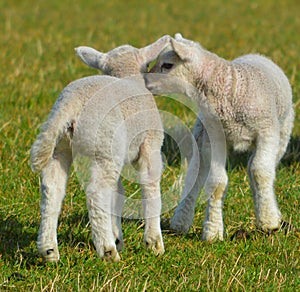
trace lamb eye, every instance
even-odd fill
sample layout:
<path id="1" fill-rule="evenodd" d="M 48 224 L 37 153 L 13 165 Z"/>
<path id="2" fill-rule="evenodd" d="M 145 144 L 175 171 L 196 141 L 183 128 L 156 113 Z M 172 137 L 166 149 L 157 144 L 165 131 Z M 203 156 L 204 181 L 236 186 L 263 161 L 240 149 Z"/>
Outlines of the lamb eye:
<path id="1" fill-rule="evenodd" d="M 173 66 L 173 64 L 171 63 L 163 63 L 161 67 L 163 69 L 165 69 L 170 70 Z"/>

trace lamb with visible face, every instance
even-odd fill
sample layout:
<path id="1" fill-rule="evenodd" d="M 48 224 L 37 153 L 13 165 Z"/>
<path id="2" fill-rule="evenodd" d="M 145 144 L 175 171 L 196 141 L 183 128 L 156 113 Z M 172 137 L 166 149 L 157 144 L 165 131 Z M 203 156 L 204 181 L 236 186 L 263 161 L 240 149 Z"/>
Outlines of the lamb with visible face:
<path id="1" fill-rule="evenodd" d="M 204 221 L 203 238 L 208 241 L 218 238 L 222 240 L 224 231 L 222 209 L 228 180 L 225 168 L 226 154 L 225 144 L 237 151 L 253 150 L 253 154 L 249 160 L 248 169 L 256 213 L 257 225 L 264 230 L 274 230 L 280 228 L 281 218 L 281 213 L 277 205 L 274 189 L 276 167 L 285 152 L 292 131 L 294 115 L 292 103 L 292 90 L 287 78 L 279 67 L 270 60 L 260 55 L 246 55 L 229 62 L 204 49 L 197 43 L 183 38 L 180 34 L 176 34 L 174 39 L 170 40 L 170 46 L 159 55 L 156 65 L 152 68 L 151 72 L 160 74 L 145 74 L 146 85 L 153 94 L 178 93 L 183 93 L 198 102 L 200 111 L 199 116 L 194 128 L 194 134 L 200 150 L 200 165 L 193 156 L 190 164 L 181 200 L 171 221 L 171 228 L 181 233 L 187 232 L 193 221 L 195 205 L 201 189 L 204 185 L 208 200 L 208 204 Z M 194 172 L 199 173 L 195 185 L 190 186 L 189 178 Z"/>
<path id="2" fill-rule="evenodd" d="M 75 49 L 80 58 L 87 64 L 113 76 L 90 76 L 75 81 L 66 86 L 53 107 L 49 117 L 33 145 L 31 151 L 31 165 L 33 170 L 42 172 L 41 185 L 41 221 L 37 245 L 40 253 L 46 261 L 57 261 L 59 257 L 57 242 L 57 226 L 58 218 L 65 195 L 67 180 L 72 162 L 77 155 L 87 157 L 90 162 L 89 172 L 90 176 L 86 191 L 89 216 L 94 244 L 100 257 L 117 262 L 120 258 L 118 252 L 123 247 L 123 237 L 121 227 L 121 215 L 124 198 L 120 175 L 121 170 L 126 163 L 135 163 L 138 167 L 143 196 L 143 202 L 145 221 L 145 232 L 144 239 L 148 247 L 157 254 L 161 254 L 165 251 L 160 226 L 160 211 L 161 207 L 160 188 L 160 177 L 162 169 L 162 163 L 160 151 L 163 140 L 163 126 L 153 96 L 145 87 L 141 73 L 146 72 L 147 62 L 154 60 L 170 38 L 166 35 L 150 46 L 140 49 L 129 46 L 122 46 L 107 53 L 101 53 L 91 48 L 81 47 Z"/>

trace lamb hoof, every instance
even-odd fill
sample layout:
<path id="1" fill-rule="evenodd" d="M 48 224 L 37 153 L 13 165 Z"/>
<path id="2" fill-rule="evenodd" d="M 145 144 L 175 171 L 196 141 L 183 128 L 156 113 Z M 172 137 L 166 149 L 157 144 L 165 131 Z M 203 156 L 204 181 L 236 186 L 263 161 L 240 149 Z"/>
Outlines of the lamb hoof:
<path id="1" fill-rule="evenodd" d="M 170 229 L 174 231 L 179 234 L 184 234 L 188 233 L 190 226 L 191 225 L 185 224 L 183 224 L 185 223 L 180 221 L 182 220 L 178 220 L 177 217 L 174 216 L 171 220 L 170 227 Z"/>
<path id="2" fill-rule="evenodd" d="M 44 251 L 40 252 L 41 255 L 43 259 L 47 262 L 56 262 L 58 261 L 60 256 L 59 257 L 59 253 L 57 249 L 55 248 L 51 248 L 53 249 L 48 249 Z"/>
<path id="3" fill-rule="evenodd" d="M 279 230 L 281 226 L 281 221 L 275 221 L 275 223 L 271 222 L 270 224 L 270 222 L 266 223 L 262 223 L 258 224 L 258 226 L 262 231 L 268 233 L 266 234 L 271 234 Z"/>
<path id="4" fill-rule="evenodd" d="M 298 229 L 293 226 L 293 225 L 288 222 L 282 220 L 279 226 L 280 227 L 274 228 L 259 228 L 264 232 L 268 234 L 266 235 L 273 235 L 275 232 L 280 231 L 284 231 L 286 235 L 287 234 L 294 231 L 298 231 Z"/>
<path id="5" fill-rule="evenodd" d="M 189 210 L 183 205 L 179 205 L 175 211 L 175 212 L 172 218 L 171 217 L 170 229 L 174 231 L 179 234 L 187 234 L 193 222 L 194 216 L 194 212 Z"/>
<path id="6" fill-rule="evenodd" d="M 222 241 L 224 240 L 224 233 L 223 228 L 221 229 L 212 230 L 208 230 L 208 229 L 204 227 L 204 228 L 202 236 L 202 240 L 210 242 L 214 242 L 219 240 Z"/>
<path id="7" fill-rule="evenodd" d="M 118 262 L 120 261 L 120 257 L 117 250 L 114 248 L 110 250 L 106 250 L 103 255 L 102 258 L 107 261 L 110 262 Z"/>
<path id="8" fill-rule="evenodd" d="M 281 218 L 281 213 L 278 211 L 270 210 L 268 213 L 266 212 L 257 216 L 256 223 L 257 227 L 263 231 L 269 234 L 273 233 L 275 231 L 279 230 L 281 226 L 282 222 Z"/>
<path id="9" fill-rule="evenodd" d="M 153 251 L 156 256 L 158 256 L 163 255 L 165 250 L 164 251 L 164 246 L 162 238 L 160 236 L 155 240 L 145 240 L 145 244 L 147 248 Z"/>

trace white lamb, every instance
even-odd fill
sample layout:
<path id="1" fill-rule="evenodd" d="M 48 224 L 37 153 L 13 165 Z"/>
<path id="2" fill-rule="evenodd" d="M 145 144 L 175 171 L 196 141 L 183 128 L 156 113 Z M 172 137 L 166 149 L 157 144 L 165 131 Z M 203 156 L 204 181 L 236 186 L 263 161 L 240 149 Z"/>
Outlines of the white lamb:
<path id="1" fill-rule="evenodd" d="M 145 221 L 145 232 L 144 239 L 147 246 L 157 254 L 163 254 L 164 248 L 160 225 L 160 211 L 161 207 L 160 188 L 160 177 L 162 169 L 161 150 L 163 139 L 163 126 L 152 94 L 146 89 L 141 73 L 146 72 L 148 62 L 155 59 L 159 53 L 168 42 L 169 37 L 165 36 L 153 44 L 144 48 L 138 49 L 128 45 L 119 47 L 107 53 L 101 53 L 91 48 L 81 47 L 75 49 L 80 58 L 88 65 L 102 70 L 104 74 L 115 76 L 91 76 L 74 81 L 65 87 L 55 104 L 47 121 L 43 126 L 41 131 L 31 149 L 31 166 L 34 171 L 41 171 L 41 221 L 37 243 L 39 252 L 46 261 L 59 261 L 59 253 L 57 243 L 57 227 L 58 219 L 66 189 L 70 166 L 77 155 L 87 157 L 90 161 L 90 179 L 86 190 L 87 204 L 92 232 L 93 242 L 100 257 L 117 262 L 120 258 L 118 252 L 123 247 L 123 237 L 121 227 L 121 215 L 124 199 L 120 173 L 125 163 L 133 163 L 138 167 L 143 196 L 143 205 Z"/>
<path id="2" fill-rule="evenodd" d="M 267 231 L 279 229 L 281 221 L 281 213 L 277 205 L 274 189 L 276 167 L 285 152 L 292 131 L 294 115 L 292 104 L 292 91 L 288 80 L 280 68 L 268 59 L 260 55 L 251 54 L 240 57 L 232 61 L 227 61 L 204 49 L 197 43 L 183 38 L 180 34 L 176 34 L 174 39 L 170 40 L 171 48 L 162 52 L 151 72 L 160 74 L 145 74 L 146 85 L 153 94 L 172 93 L 183 93 L 197 101 L 199 105 L 200 114 L 194 128 L 194 134 L 200 150 L 200 163 L 193 157 L 190 164 L 181 200 L 171 221 L 171 228 L 180 233 L 187 232 L 193 220 L 196 201 L 203 186 L 207 195 L 208 203 L 203 229 L 203 239 L 210 241 L 216 239 L 222 240 L 224 235 L 222 209 L 227 187 L 228 179 L 225 167 L 226 156 L 225 139 L 228 146 L 237 151 L 254 150 L 248 164 L 248 170 L 254 202 L 257 225 L 263 230 Z M 193 173 L 198 173 L 196 183 L 192 186 L 189 180 Z"/>

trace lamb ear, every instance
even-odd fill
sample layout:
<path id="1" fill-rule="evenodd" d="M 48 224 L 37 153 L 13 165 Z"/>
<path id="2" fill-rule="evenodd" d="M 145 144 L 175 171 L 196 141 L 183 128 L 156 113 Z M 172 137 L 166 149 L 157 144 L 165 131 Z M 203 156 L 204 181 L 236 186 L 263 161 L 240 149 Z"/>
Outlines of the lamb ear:
<path id="1" fill-rule="evenodd" d="M 171 45 L 176 54 L 180 57 L 181 60 L 185 62 L 190 61 L 193 59 L 192 56 L 191 48 L 189 46 L 182 42 L 178 42 L 177 40 L 171 39 Z"/>
<path id="2" fill-rule="evenodd" d="M 98 69 L 99 69 L 102 71 L 104 70 L 106 54 L 104 53 L 102 53 L 90 47 L 82 46 L 75 48 L 76 53 L 81 60 L 86 64 L 91 67 Z"/>
<path id="3" fill-rule="evenodd" d="M 179 41 L 177 40 L 182 40 L 183 38 L 182 34 L 180 33 L 176 33 L 174 37 L 175 37 L 175 40 Z"/>
<path id="4" fill-rule="evenodd" d="M 168 35 L 166 35 L 162 37 L 155 42 L 143 48 L 139 49 L 139 50 L 141 54 L 147 61 L 148 62 L 150 62 L 156 59 L 160 53 L 166 46 L 170 44 L 171 37 Z"/>

